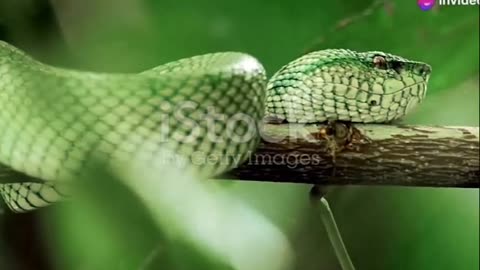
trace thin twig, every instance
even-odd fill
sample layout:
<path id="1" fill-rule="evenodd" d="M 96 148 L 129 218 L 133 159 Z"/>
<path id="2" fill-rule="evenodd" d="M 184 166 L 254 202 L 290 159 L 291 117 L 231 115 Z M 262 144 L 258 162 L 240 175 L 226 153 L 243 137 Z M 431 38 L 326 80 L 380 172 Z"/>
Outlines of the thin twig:
<path id="1" fill-rule="evenodd" d="M 391 1 L 387 0 L 375 0 L 365 9 L 360 12 L 347 17 L 340 20 L 328 31 L 327 35 L 322 36 L 315 39 L 312 43 L 304 52 L 307 53 L 318 49 L 318 48 L 325 40 L 325 36 L 331 36 L 331 34 L 336 33 L 354 23 L 366 18 L 370 16 L 377 10 L 381 7 L 384 6 L 389 13 L 392 9 L 392 5 Z"/>
<path id="2" fill-rule="evenodd" d="M 338 261 L 340 263 L 342 270 L 354 270 L 355 268 L 351 260 L 345 245 L 342 239 L 341 234 L 337 226 L 333 213 L 330 208 L 327 200 L 325 197 L 325 191 L 319 186 L 315 186 L 311 189 L 310 196 L 311 200 L 314 207 L 319 211 L 322 221 L 324 225 L 329 239 L 331 243 Z"/>
<path id="3" fill-rule="evenodd" d="M 337 258 L 343 270 L 354 270 L 355 268 L 351 260 L 347 250 L 342 239 L 340 232 L 336 224 L 335 219 L 327 201 L 325 197 L 320 199 L 320 203 L 318 208 L 324 225 L 333 248 L 335 252 Z"/>

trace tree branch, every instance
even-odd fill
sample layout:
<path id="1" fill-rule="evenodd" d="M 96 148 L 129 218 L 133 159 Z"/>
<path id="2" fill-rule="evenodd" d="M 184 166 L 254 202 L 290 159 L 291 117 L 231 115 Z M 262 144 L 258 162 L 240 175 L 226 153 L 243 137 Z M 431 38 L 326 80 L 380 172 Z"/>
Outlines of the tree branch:
<path id="1" fill-rule="evenodd" d="M 440 127 L 425 126 L 371 125 L 333 123 L 334 126 L 318 125 L 266 124 L 262 127 L 263 138 L 258 149 L 242 166 L 230 172 L 230 176 L 244 180 L 304 183 L 323 185 L 386 185 L 448 187 L 479 187 L 479 128 L 446 126 Z"/>

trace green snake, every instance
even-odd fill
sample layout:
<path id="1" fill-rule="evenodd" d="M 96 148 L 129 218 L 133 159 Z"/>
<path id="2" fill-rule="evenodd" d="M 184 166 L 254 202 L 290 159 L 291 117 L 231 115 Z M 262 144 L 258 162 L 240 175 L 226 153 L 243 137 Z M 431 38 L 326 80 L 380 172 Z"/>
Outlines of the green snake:
<path id="1" fill-rule="evenodd" d="M 424 99 L 431 70 L 430 65 L 379 51 L 359 52 L 343 49 L 326 49 L 305 54 L 284 66 L 268 80 L 261 62 L 246 53 L 234 52 L 211 53 L 174 61 L 137 74 L 117 74 L 86 72 L 55 67 L 41 63 L 15 47 L 0 41 L 0 193 L 9 208 L 15 212 L 24 212 L 48 205 L 63 198 L 66 194 L 58 184 L 79 174 L 93 156 L 100 156 L 112 164 L 137 157 L 140 148 L 145 159 L 153 158 L 164 149 L 168 149 L 191 160 L 199 153 L 211 157 L 237 157 L 238 162 L 191 163 L 201 177 L 212 177 L 228 171 L 244 161 L 257 146 L 260 139 L 255 128 L 264 118 L 271 117 L 292 123 L 314 123 L 335 120 L 366 123 L 385 123 L 401 118 Z"/>

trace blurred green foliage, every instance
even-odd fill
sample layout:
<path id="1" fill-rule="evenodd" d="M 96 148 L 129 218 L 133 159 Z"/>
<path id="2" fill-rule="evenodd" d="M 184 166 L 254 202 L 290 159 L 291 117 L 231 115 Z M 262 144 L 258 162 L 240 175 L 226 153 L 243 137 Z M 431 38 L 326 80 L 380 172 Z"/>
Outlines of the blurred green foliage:
<path id="1" fill-rule="evenodd" d="M 357 50 L 382 50 L 430 63 L 433 71 L 426 100 L 418 110 L 405 120 L 410 123 L 479 126 L 479 103 L 478 75 L 479 69 L 479 8 L 474 6 L 464 7 L 442 6 L 423 13 L 414 1 L 396 0 L 379 2 L 346 0 L 334 1 L 300 0 L 294 1 L 223 1 L 219 0 L 199 1 L 110 0 L 94 1 L 51 1 L 54 6 L 40 9 L 37 1 L 1 0 L 0 5 L 0 35 L 46 62 L 74 68 L 102 71 L 138 72 L 166 62 L 203 53 L 221 51 L 242 51 L 252 54 L 262 62 L 270 75 L 292 59 L 312 49 L 345 48 Z M 479 201 L 478 190 L 455 189 L 343 187 L 331 189 L 328 198 L 353 261 L 358 269 L 479 269 Z M 61 269 L 83 269 L 80 260 L 100 261 L 106 264 L 97 269 L 105 269 L 109 264 L 114 269 L 132 269 L 154 249 L 157 241 L 167 248 L 155 256 L 155 262 L 170 269 L 226 269 L 207 253 L 187 243 L 166 239 L 156 229 L 148 213 L 134 196 L 120 186 L 117 192 L 109 192 L 108 196 L 89 194 L 105 208 L 87 204 L 73 206 L 75 210 L 47 213 L 48 221 L 43 228 L 44 238 L 54 241 L 49 247 L 49 258 Z M 261 212 L 287 236 L 294 250 L 295 269 L 340 269 L 318 216 L 313 216 L 307 196 L 309 187 L 289 184 L 239 182 L 226 188 L 228 193 Z M 13 256 L 1 249 L 0 264 Z M 43 21 L 40 26 L 31 22 Z"/>

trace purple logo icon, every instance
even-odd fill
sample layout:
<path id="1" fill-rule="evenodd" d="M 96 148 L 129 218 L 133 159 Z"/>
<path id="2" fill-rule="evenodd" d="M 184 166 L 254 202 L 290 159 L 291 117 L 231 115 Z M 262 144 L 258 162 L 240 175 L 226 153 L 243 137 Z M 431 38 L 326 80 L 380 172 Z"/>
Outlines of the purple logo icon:
<path id="1" fill-rule="evenodd" d="M 417 0 L 417 2 L 419 6 L 423 11 L 427 11 L 433 8 L 435 4 L 435 0 Z"/>

